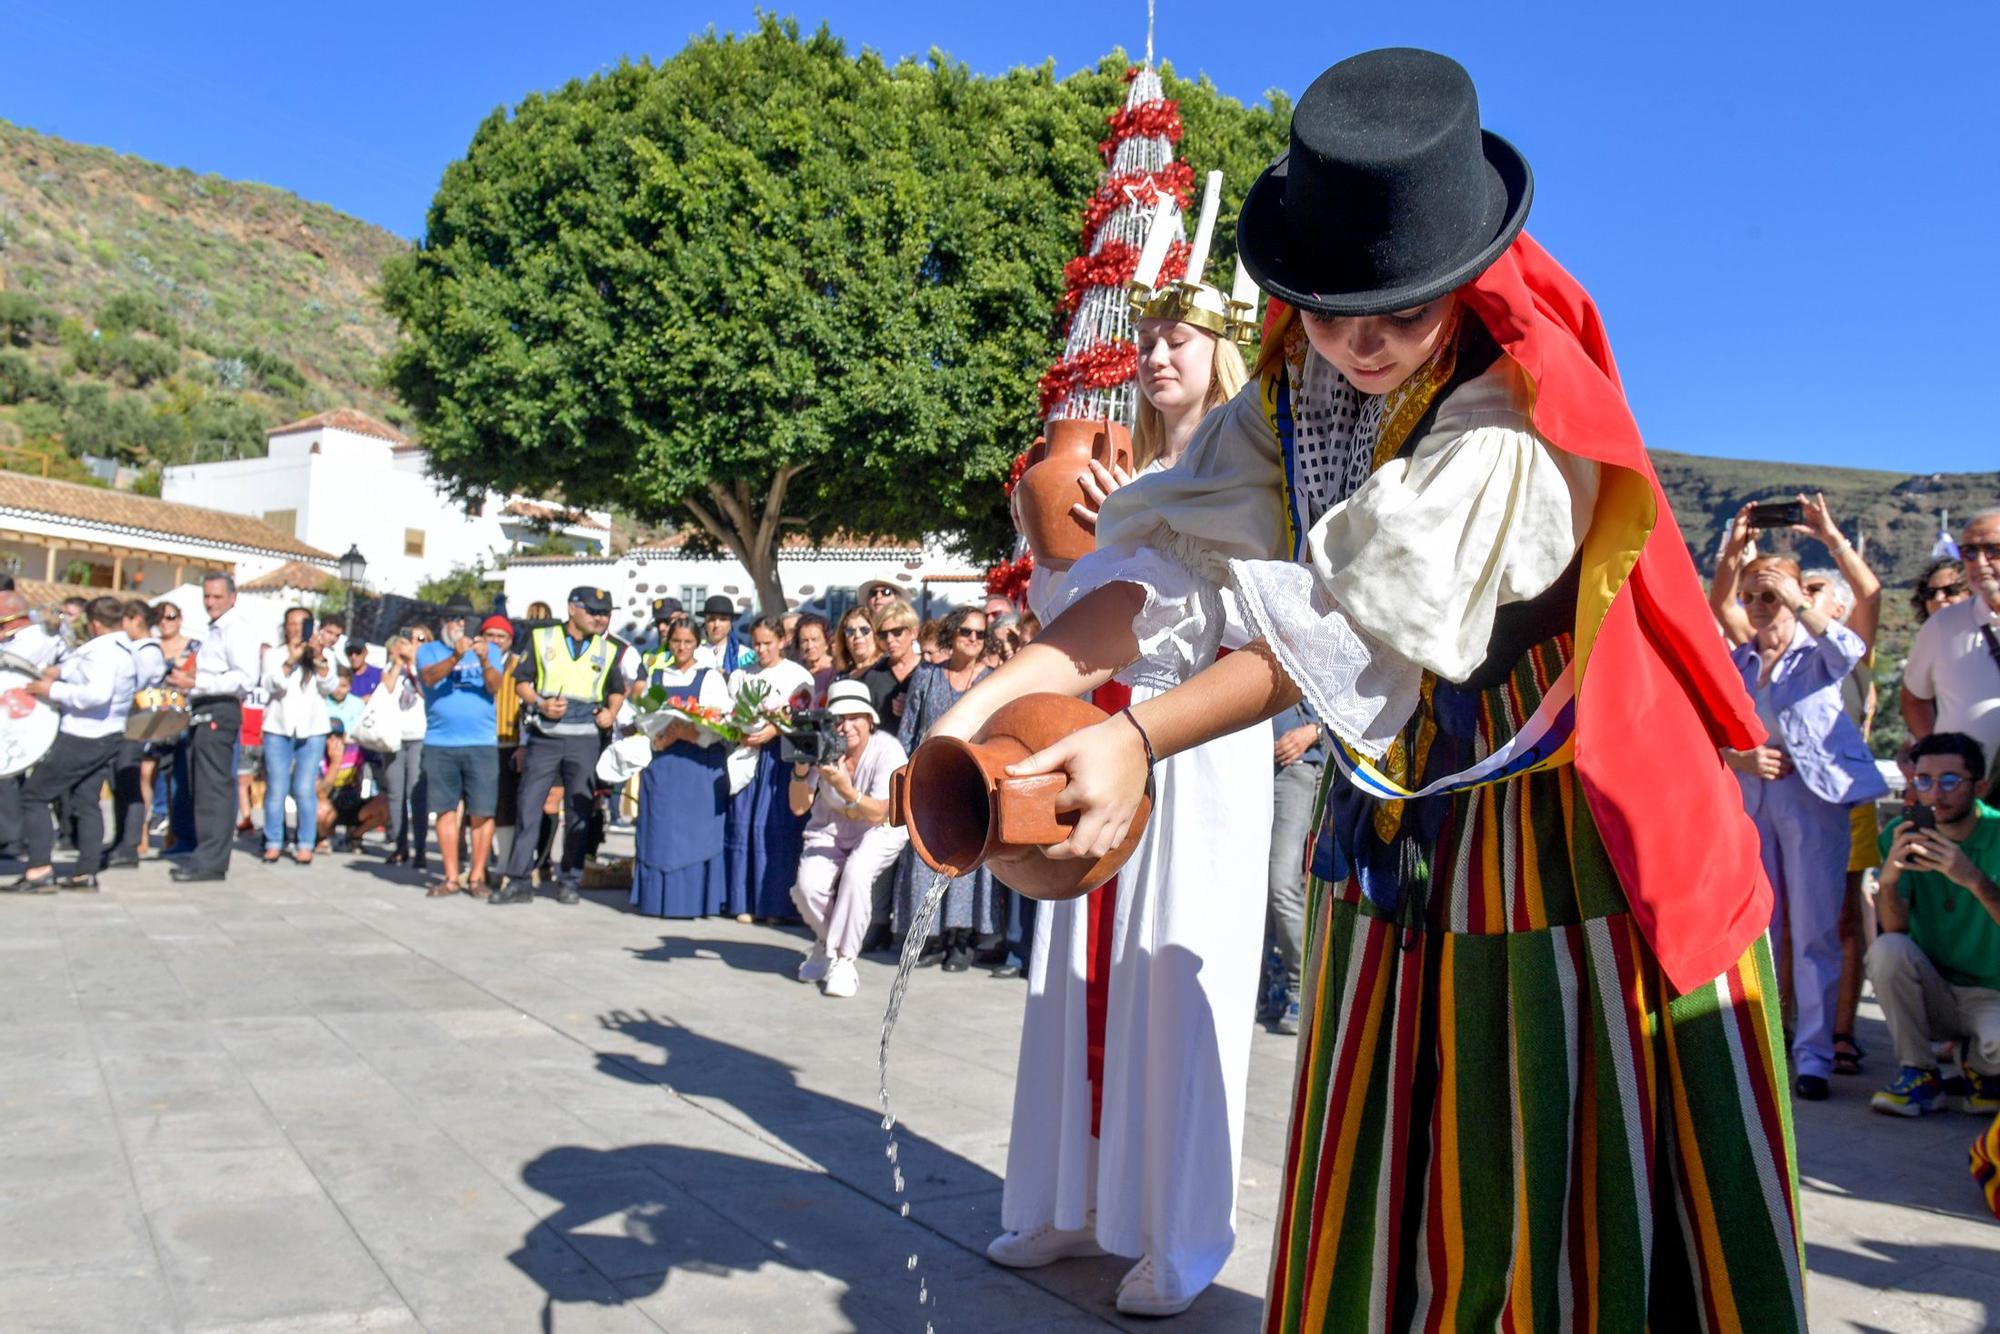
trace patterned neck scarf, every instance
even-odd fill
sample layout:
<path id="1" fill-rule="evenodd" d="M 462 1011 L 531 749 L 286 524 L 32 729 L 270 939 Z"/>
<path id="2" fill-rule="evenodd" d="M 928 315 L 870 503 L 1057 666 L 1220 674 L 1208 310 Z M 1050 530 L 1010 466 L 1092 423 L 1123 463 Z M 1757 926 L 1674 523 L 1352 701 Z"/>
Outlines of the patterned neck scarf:
<path id="1" fill-rule="evenodd" d="M 1403 384 L 1383 395 L 1363 394 L 1309 345 L 1302 322 L 1293 314 L 1284 331 L 1284 385 L 1273 385 L 1268 375 L 1265 396 L 1285 454 L 1289 512 L 1293 518 L 1293 556 L 1302 560 L 1309 532 L 1326 513 L 1348 499 L 1373 472 L 1394 457 L 1455 371 L 1463 322 L 1456 302 L 1432 354 Z M 1289 408 L 1289 432 L 1277 418 Z"/>

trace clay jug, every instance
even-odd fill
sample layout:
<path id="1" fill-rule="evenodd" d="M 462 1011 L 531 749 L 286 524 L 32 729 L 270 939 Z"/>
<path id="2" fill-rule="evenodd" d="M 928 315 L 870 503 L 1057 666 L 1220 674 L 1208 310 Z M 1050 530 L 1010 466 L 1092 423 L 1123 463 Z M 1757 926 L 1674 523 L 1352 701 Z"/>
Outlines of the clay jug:
<path id="1" fill-rule="evenodd" d="M 907 766 L 892 776 L 890 821 L 909 828 L 912 848 L 927 866 L 955 877 L 985 864 L 1008 886 L 1034 899 L 1073 899 L 1110 880 L 1130 856 L 1150 814 L 1150 795 L 1143 799 L 1124 842 L 1101 860 L 1051 859 L 1043 851 L 1067 837 L 1076 820 L 1074 813 L 1056 813 L 1055 802 L 1068 780 L 1062 772 L 1025 778 L 1007 777 L 1006 767 L 1082 728 L 1103 721 L 1108 715 L 1088 702 L 1056 693 L 1026 695 L 998 709 L 971 742 L 938 736 L 919 745 Z"/>
<path id="2" fill-rule="evenodd" d="M 1054 570 L 1066 569 L 1075 561 L 1096 548 L 1095 534 L 1071 512 L 1072 506 L 1086 498 L 1080 484 L 1092 459 L 1110 468 L 1114 463 L 1129 469 L 1133 460 L 1130 434 L 1122 424 L 1103 420 L 1064 419 L 1047 422 L 1046 432 L 1029 451 L 1029 462 L 1012 495 L 1013 516 L 1038 565 Z"/>

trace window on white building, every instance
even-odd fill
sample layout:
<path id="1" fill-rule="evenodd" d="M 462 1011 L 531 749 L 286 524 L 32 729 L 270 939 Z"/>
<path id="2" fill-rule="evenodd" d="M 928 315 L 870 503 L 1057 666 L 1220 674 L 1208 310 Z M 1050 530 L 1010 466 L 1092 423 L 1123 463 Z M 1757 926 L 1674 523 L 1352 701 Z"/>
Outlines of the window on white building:
<path id="1" fill-rule="evenodd" d="M 682 585 L 679 591 L 678 598 L 685 610 L 691 615 L 699 615 L 701 605 L 708 596 L 708 587 L 703 585 Z"/>

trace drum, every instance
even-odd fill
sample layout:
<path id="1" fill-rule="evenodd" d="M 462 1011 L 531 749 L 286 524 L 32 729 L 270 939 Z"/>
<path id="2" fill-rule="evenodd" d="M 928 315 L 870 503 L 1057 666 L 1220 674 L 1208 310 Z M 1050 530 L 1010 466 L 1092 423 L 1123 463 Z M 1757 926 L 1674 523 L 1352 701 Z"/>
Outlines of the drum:
<path id="1" fill-rule="evenodd" d="M 41 678 L 41 673 L 33 664 L 14 655 L 0 652 L 0 777 L 9 777 L 22 773 L 39 761 L 53 745 L 59 728 L 59 714 L 45 700 L 27 693 L 23 687 Z"/>
<path id="2" fill-rule="evenodd" d="M 189 728 L 190 714 L 185 694 L 179 689 L 161 686 L 145 688 L 135 692 L 125 731 L 127 740 L 154 744 L 174 741 Z"/>

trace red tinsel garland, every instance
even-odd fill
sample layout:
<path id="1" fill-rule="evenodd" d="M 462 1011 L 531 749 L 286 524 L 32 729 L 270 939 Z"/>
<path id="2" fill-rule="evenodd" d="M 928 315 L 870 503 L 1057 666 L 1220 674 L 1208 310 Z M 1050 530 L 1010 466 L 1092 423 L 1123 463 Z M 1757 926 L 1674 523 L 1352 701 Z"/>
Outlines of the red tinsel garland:
<path id="1" fill-rule="evenodd" d="M 1140 248 L 1129 243 L 1112 241 L 1093 254 L 1079 257 L 1065 264 L 1063 273 L 1065 286 L 1063 309 L 1074 314 L 1087 290 L 1099 286 L 1123 288 L 1133 279 L 1140 255 Z M 1192 246 L 1183 240 L 1170 245 L 1160 270 L 1159 281 L 1165 282 L 1174 280 L 1184 275 Z"/>
<path id="2" fill-rule="evenodd" d="M 1193 191 L 1193 170 L 1186 162 L 1175 160 L 1158 173 L 1123 173 L 1107 178 L 1084 207 L 1080 251 L 1086 255 L 1092 250 L 1099 231 L 1114 213 L 1129 202 L 1141 212 L 1152 209 L 1163 190 L 1172 195 L 1184 210 L 1190 205 Z"/>
<path id="3" fill-rule="evenodd" d="M 1029 464 L 1030 451 L 1024 451 L 1016 456 L 1011 466 L 1008 478 L 1003 487 L 1003 494 L 1010 498 Z"/>
<path id="4" fill-rule="evenodd" d="M 1024 607 L 1029 580 L 1034 568 L 1032 553 L 1024 553 L 1019 559 L 1000 563 L 990 567 L 986 573 L 985 589 L 988 595 L 996 594 L 1008 597 L 1018 606 Z"/>
<path id="5" fill-rule="evenodd" d="M 1074 357 L 1059 361 L 1040 378 L 1040 416 L 1046 419 L 1051 410 L 1078 388 L 1088 389 L 1107 388 L 1121 383 L 1136 374 L 1137 350 L 1133 343 L 1119 341 L 1088 348 Z"/>
<path id="6" fill-rule="evenodd" d="M 1110 163 L 1120 142 L 1138 136 L 1163 136 L 1171 143 L 1178 143 L 1184 131 L 1176 100 L 1163 98 L 1120 109 L 1107 118 L 1111 134 L 1098 145 L 1103 161 Z"/>

